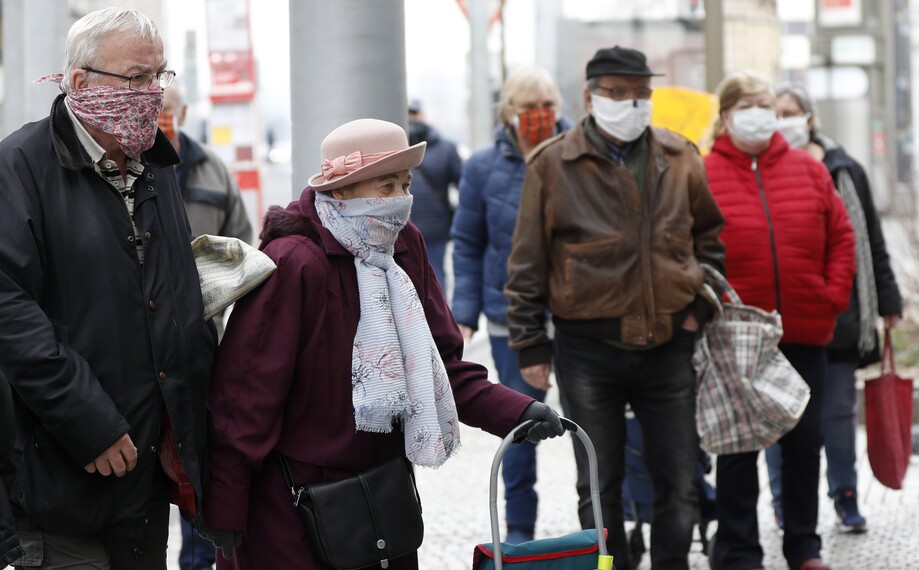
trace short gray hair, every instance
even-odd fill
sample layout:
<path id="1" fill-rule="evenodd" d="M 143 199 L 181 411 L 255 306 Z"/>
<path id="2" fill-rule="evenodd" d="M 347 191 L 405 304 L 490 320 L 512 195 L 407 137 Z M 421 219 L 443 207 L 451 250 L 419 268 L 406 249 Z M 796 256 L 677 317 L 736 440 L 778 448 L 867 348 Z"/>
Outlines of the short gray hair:
<path id="1" fill-rule="evenodd" d="M 113 7 L 91 12 L 74 23 L 68 33 L 66 40 L 62 88 L 66 93 L 72 88 L 71 77 L 73 71 L 87 65 L 91 67 L 98 66 L 103 41 L 112 33 L 122 33 L 152 41 L 159 37 L 159 32 L 154 22 L 147 16 L 135 10 Z"/>
<path id="2" fill-rule="evenodd" d="M 796 101 L 805 114 L 809 114 L 814 120 L 812 130 L 816 133 L 818 129 L 819 123 L 814 102 L 805 86 L 799 83 L 789 82 L 785 82 L 774 86 L 775 94 L 777 98 L 783 95 L 789 95 Z"/>

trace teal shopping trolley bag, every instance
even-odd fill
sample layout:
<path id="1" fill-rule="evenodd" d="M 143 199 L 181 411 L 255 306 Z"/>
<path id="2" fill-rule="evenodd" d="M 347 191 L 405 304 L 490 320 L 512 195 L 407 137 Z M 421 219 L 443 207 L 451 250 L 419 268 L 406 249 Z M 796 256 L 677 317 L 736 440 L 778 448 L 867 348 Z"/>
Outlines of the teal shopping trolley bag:
<path id="1" fill-rule="evenodd" d="M 528 430 L 535 422 L 530 420 L 519 425 L 502 441 L 493 460 L 490 477 L 490 514 L 492 542 L 476 545 L 473 556 L 473 570 L 589 570 L 614 570 L 612 557 L 608 553 L 600 506 L 597 457 L 591 441 L 584 431 L 574 422 L 566 418 L 561 418 L 562 423 L 572 436 L 577 436 L 585 447 L 589 460 L 590 486 L 595 525 L 594 529 L 584 530 L 559 537 L 537 540 L 514 545 L 500 542 L 497 502 L 498 472 L 505 452 L 512 445 L 523 440 Z"/>

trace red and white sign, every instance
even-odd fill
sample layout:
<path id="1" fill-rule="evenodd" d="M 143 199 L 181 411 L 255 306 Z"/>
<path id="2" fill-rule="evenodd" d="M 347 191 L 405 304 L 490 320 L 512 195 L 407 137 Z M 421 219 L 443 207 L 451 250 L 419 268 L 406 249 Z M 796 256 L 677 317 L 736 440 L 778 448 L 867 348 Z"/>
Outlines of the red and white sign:
<path id="1" fill-rule="evenodd" d="M 209 62 L 211 70 L 211 100 L 215 102 L 252 100 L 255 96 L 256 86 L 255 66 L 253 54 L 249 22 L 249 0 L 207 0 Z"/>
<path id="2" fill-rule="evenodd" d="M 862 24 L 862 0 L 817 0 L 817 20 L 819 26 L 828 27 L 838 27 L 857 26 Z"/>
<path id="3" fill-rule="evenodd" d="M 232 170 L 248 207 L 254 205 L 257 220 L 261 219 L 264 207 L 260 179 L 260 164 L 258 148 L 261 138 L 261 127 L 255 102 L 257 84 L 249 21 L 249 0 L 207 0 L 208 56 L 211 72 L 210 98 L 213 105 L 210 121 L 210 145 L 218 155 Z"/>

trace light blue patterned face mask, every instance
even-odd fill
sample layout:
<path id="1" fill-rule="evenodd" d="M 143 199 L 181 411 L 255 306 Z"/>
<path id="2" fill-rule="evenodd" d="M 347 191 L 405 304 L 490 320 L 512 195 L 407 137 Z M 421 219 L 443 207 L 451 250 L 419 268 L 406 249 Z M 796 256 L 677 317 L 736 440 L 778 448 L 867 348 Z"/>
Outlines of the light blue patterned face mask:
<path id="1" fill-rule="evenodd" d="M 355 255 L 373 265 L 382 264 L 388 267 L 388 262 L 372 259 L 378 255 L 392 256 L 394 243 L 399 233 L 408 222 L 413 202 L 413 196 L 361 198 L 346 200 L 335 199 L 326 194 L 316 193 L 316 207 L 323 225 L 331 231 L 343 246 Z M 341 224 L 346 224 L 350 229 L 345 229 Z"/>

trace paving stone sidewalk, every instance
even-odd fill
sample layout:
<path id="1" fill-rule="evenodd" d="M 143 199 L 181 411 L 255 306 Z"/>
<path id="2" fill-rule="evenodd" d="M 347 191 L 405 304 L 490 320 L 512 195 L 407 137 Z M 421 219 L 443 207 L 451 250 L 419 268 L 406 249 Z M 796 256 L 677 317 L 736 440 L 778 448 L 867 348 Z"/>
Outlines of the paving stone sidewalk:
<path id="1" fill-rule="evenodd" d="M 426 529 L 425 540 L 420 552 L 420 564 L 422 569 L 465 570 L 470 568 L 475 544 L 491 541 L 489 522 L 488 489 L 491 463 L 500 441 L 489 434 L 464 426 L 461 433 L 463 446 L 459 454 L 438 470 L 418 469 L 418 484 L 423 504 Z M 820 522 L 818 530 L 823 540 L 823 557 L 836 570 L 919 570 L 919 542 L 916 537 L 919 521 L 919 458 L 914 457 L 902 492 L 886 489 L 874 480 L 864 454 L 864 431 L 860 435 L 859 491 L 863 513 L 868 521 L 869 532 L 859 535 L 841 533 L 836 527 L 832 501 L 826 497 L 825 477 L 821 478 Z M 570 436 L 541 443 L 538 453 L 538 490 L 540 497 L 536 539 L 562 535 L 579 530 L 576 513 L 575 470 Z M 784 570 L 788 569 L 781 552 L 781 536 L 775 527 L 766 481 L 764 464 L 761 458 L 759 522 L 767 570 Z M 467 359 L 492 367 L 487 337 L 479 332 L 467 349 Z M 181 536 L 174 512 L 169 554 L 170 568 L 178 568 L 177 559 Z M 692 570 L 708 570 L 711 566 L 697 541 L 689 558 Z M 554 388 L 549 392 L 548 403 L 559 410 L 558 393 Z M 647 570 L 651 568 L 647 554 L 638 569 Z M 499 512 L 503 518 L 503 490 L 499 489 Z M 649 545 L 649 528 L 645 525 L 645 543 Z"/>

